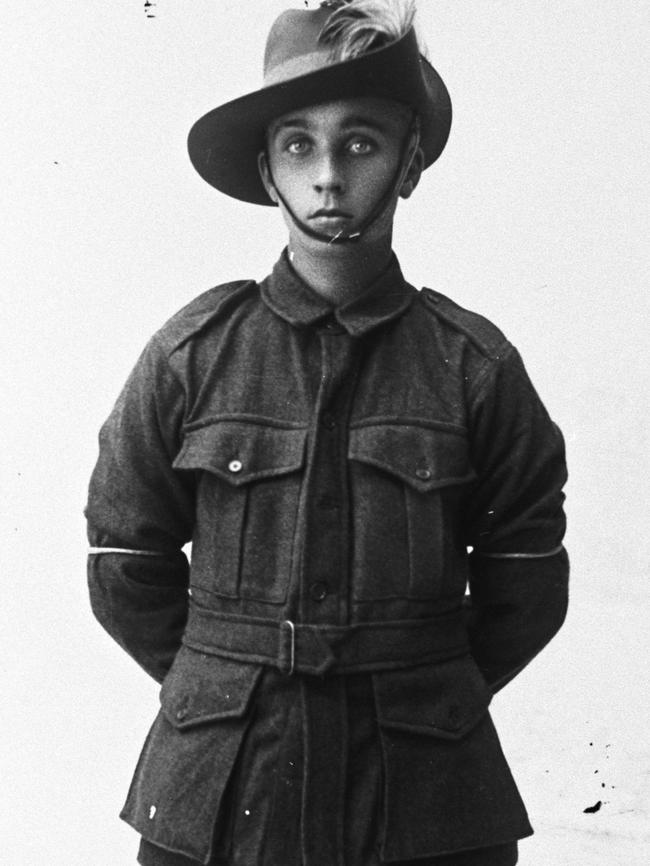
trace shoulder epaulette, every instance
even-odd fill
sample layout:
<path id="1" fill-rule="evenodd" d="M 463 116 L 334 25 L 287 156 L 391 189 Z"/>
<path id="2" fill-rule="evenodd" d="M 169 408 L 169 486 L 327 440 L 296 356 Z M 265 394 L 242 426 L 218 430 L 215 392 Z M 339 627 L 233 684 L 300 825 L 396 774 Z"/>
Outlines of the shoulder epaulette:
<path id="1" fill-rule="evenodd" d="M 172 353 L 218 318 L 225 316 L 258 286 L 254 280 L 240 280 L 219 285 L 202 293 L 179 310 L 160 328 L 155 337 L 165 348 L 168 353 Z"/>
<path id="2" fill-rule="evenodd" d="M 420 293 L 426 305 L 435 316 L 460 333 L 464 334 L 481 353 L 490 358 L 498 358 L 510 345 L 508 340 L 498 327 L 483 316 L 462 307 L 446 296 L 425 286 Z"/>

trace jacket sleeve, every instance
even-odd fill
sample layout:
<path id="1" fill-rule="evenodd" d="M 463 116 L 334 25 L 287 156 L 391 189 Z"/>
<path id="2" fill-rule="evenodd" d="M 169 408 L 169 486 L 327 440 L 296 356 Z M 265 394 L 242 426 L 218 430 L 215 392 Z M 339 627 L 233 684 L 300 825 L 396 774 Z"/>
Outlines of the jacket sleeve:
<path id="1" fill-rule="evenodd" d="M 88 564 L 88 581 L 92 610 L 102 626 L 155 680 L 162 681 L 179 647 L 187 615 L 189 567 L 181 547 L 191 538 L 194 514 L 192 480 L 173 471 L 172 462 L 177 452 L 184 409 L 184 391 L 169 366 L 167 357 L 154 338 L 145 349 L 101 431 L 99 458 L 91 478 L 86 511 L 90 548 Z"/>
<path id="2" fill-rule="evenodd" d="M 563 439 L 540 400 L 515 349 L 507 343 L 502 355 L 485 367 L 471 394 L 470 434 L 472 458 L 478 478 L 466 508 L 469 515 L 467 543 L 471 548 L 469 632 L 472 652 L 487 681 L 495 692 L 513 678 L 550 640 L 565 620 L 568 597 L 568 557 L 561 543 L 565 529 L 562 488 L 567 478 Z"/>

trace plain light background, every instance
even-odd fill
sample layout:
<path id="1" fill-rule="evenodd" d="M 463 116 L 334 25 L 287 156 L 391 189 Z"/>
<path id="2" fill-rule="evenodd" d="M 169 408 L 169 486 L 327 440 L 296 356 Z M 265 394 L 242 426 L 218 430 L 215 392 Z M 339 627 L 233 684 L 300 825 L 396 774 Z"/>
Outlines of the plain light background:
<path id="1" fill-rule="evenodd" d="M 134 863 L 137 836 L 117 819 L 144 736 L 156 712 L 157 688 L 93 621 L 86 598 L 83 508 L 98 430 L 146 339 L 179 307 L 210 286 L 232 279 L 265 276 L 285 242 L 278 211 L 235 203 L 216 193 L 195 174 L 185 153 L 185 136 L 194 119 L 216 105 L 259 86 L 262 49 L 270 23 L 291 0 L 158 0 L 148 11 L 140 1 L 28 4 L 5 1 L 0 49 L 2 239 L 0 595 L 1 755 L 0 861 L 15 866 L 127 866 Z M 648 214 L 648 7 L 642 0 L 598 4 L 584 0 L 420 0 L 420 27 L 432 61 L 448 83 L 456 115 L 448 148 L 398 214 L 395 247 L 409 281 L 429 285 L 493 319 L 521 350 L 536 386 L 567 438 L 571 477 L 567 490 L 573 575 L 571 615 L 555 642 L 493 703 L 494 718 L 538 834 L 521 845 L 521 866 L 641 866 L 650 843 L 648 713 L 648 387 L 648 304 L 646 294 Z"/>

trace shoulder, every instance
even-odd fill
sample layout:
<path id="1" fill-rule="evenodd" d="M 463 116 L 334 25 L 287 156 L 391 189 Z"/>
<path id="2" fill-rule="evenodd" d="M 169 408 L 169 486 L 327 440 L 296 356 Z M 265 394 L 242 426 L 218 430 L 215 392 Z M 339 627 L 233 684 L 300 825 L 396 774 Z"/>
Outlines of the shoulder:
<path id="1" fill-rule="evenodd" d="M 470 343 L 477 352 L 486 359 L 497 360 L 512 349 L 510 342 L 499 328 L 484 316 L 464 308 L 446 296 L 425 286 L 419 293 L 420 303 L 426 312 L 440 328 L 452 332 L 465 341 Z"/>
<path id="2" fill-rule="evenodd" d="M 154 335 L 151 342 L 168 357 L 188 342 L 219 322 L 229 318 L 236 309 L 259 296 L 259 285 L 253 280 L 239 280 L 218 285 L 204 292 L 183 307 L 166 322 Z"/>

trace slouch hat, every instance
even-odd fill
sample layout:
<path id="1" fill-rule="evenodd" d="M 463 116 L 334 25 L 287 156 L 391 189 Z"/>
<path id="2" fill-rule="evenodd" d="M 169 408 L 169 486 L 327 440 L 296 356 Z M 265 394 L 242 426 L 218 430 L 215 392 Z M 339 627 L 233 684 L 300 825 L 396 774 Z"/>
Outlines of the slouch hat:
<path id="1" fill-rule="evenodd" d="M 317 9 L 291 9 L 284 12 L 274 21 L 267 39 L 264 61 L 264 82 L 261 88 L 213 109 L 198 120 L 189 133 L 188 148 L 191 161 L 198 172 L 208 183 L 229 196 L 255 204 L 273 205 L 258 175 L 257 157 L 264 148 L 266 130 L 273 120 L 291 111 L 331 101 L 349 98 L 376 97 L 395 101 L 409 106 L 417 113 L 426 168 L 441 155 L 447 141 L 451 123 L 451 101 L 443 80 L 419 49 L 411 15 L 407 17 L 405 31 L 394 38 L 370 38 L 367 51 L 345 59 L 337 59 L 336 40 L 343 14 L 359 32 L 366 21 L 371 32 L 373 8 L 382 7 L 390 19 L 399 4 L 385 0 L 334 0 L 323 4 Z"/>

